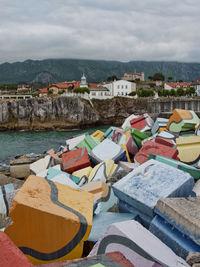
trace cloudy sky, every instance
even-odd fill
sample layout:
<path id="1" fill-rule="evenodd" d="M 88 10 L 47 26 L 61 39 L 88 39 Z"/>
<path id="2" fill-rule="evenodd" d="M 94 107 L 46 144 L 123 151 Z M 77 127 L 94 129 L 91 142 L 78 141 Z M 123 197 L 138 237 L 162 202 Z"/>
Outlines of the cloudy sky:
<path id="1" fill-rule="evenodd" d="M 23 61 L 27 59 L 68 58 L 97 59 L 117 60 L 121 61 L 142 60 L 157 60 L 195 62 L 200 62 L 200 21 L 199 17 L 200 5 L 200 0 L 145 0 L 141 1 L 137 0 L 0 0 L 0 63 L 7 62 Z"/>

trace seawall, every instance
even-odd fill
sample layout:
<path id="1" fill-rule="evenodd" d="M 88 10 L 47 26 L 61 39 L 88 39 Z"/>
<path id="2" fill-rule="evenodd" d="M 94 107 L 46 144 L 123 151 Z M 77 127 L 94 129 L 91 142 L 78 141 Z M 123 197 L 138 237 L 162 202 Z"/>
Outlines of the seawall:
<path id="1" fill-rule="evenodd" d="M 56 98 L 34 98 L 25 100 L 13 101 L 0 101 L 0 131 L 11 130 L 56 130 L 88 127 L 92 126 L 105 124 L 110 125 L 120 125 L 124 120 L 127 117 L 131 114 L 142 114 L 146 112 L 150 113 L 154 118 L 159 115 L 168 116 L 171 114 L 174 108 L 189 109 L 193 110 L 198 113 L 200 110 L 200 99 L 171 99 L 153 100 L 146 98 L 137 99 L 118 97 L 112 99 L 102 100 L 92 99 L 93 107 L 87 101 L 77 97 L 58 97 Z"/>

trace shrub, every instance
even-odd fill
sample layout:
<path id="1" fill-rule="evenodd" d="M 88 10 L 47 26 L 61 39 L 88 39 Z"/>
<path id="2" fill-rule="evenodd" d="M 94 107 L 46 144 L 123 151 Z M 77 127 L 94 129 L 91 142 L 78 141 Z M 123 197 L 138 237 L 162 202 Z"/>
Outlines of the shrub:
<path id="1" fill-rule="evenodd" d="M 133 92 L 129 93 L 129 96 L 135 96 L 136 95 L 136 91 L 131 91 Z"/>
<path id="2" fill-rule="evenodd" d="M 90 91 L 87 87 L 78 87 L 80 88 L 75 88 L 73 92 L 76 93 L 82 93 L 80 94 L 88 93 L 89 95 Z"/>

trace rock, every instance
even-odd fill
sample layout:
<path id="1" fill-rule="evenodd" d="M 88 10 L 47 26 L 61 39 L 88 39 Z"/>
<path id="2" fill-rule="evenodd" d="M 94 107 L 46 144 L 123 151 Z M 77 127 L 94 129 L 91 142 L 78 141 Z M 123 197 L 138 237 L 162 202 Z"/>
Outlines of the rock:
<path id="1" fill-rule="evenodd" d="M 190 253 L 189 253 L 186 259 L 187 263 L 192 266 L 194 266 L 194 264 L 199 263 L 200 266 L 200 252 L 192 252 Z M 196 264 L 195 267 L 197 266 Z"/>
<path id="2" fill-rule="evenodd" d="M 25 180 L 14 179 L 16 178 L 9 177 L 3 174 L 0 174 L 0 186 L 12 183 L 13 184 L 15 189 L 18 189 L 23 185 L 24 181 Z"/>

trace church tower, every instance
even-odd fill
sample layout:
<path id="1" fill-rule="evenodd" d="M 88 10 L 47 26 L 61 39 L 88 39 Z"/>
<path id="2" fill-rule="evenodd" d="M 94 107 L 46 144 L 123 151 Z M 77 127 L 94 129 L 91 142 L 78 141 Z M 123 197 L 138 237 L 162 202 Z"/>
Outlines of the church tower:
<path id="1" fill-rule="evenodd" d="M 88 87 L 88 84 L 85 76 L 83 72 L 83 74 L 81 78 L 80 87 Z"/>

